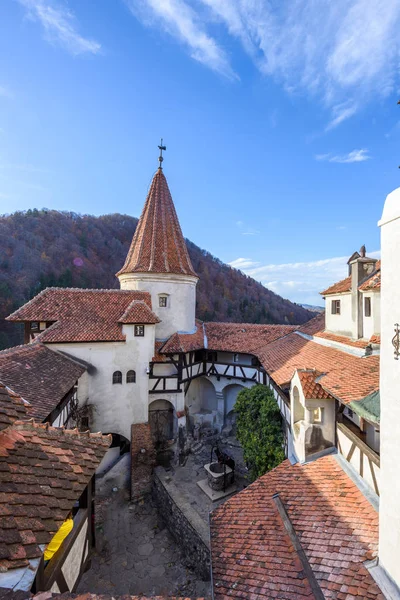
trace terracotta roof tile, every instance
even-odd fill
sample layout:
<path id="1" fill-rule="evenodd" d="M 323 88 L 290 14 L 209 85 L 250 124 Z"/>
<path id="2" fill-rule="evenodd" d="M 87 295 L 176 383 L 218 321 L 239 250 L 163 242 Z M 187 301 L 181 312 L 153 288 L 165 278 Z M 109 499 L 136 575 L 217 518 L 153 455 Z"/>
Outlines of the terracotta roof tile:
<path id="1" fill-rule="evenodd" d="M 48 591 L 39 593 L 34 595 L 30 592 L 26 592 L 21 590 L 15 591 L 8 589 L 0 588 L 0 600 L 75 600 L 207 600 L 204 598 L 165 596 L 136 596 L 124 595 L 124 596 L 100 594 L 84 593 L 77 593 L 65 592 L 61 594 Z"/>
<path id="2" fill-rule="evenodd" d="M 337 335 L 327 331 L 323 331 L 313 334 L 317 337 L 340 343 L 345 345 L 354 347 L 364 349 L 370 344 L 370 341 L 361 339 L 357 340 L 354 340 L 346 336 Z"/>
<path id="3" fill-rule="evenodd" d="M 85 371 L 84 367 L 68 357 L 45 346 L 39 342 L 8 349 L 0 352 L 0 380 L 30 403 L 29 415 L 40 420 L 44 420 L 65 396 Z"/>
<path id="4" fill-rule="evenodd" d="M 358 357 L 334 348 L 323 346 L 294 333 L 268 344 L 262 351 L 258 353 L 258 357 L 266 370 L 276 383 L 281 386 L 287 385 L 296 369 L 315 369 L 324 374 L 319 381 L 322 387 L 332 395 L 344 403 L 362 398 L 379 388 L 379 356 Z"/>
<path id="5" fill-rule="evenodd" d="M 332 285 L 325 290 L 319 293 L 322 295 L 325 296 L 325 295 L 342 293 L 351 291 L 351 276 L 349 276 L 344 279 Z"/>
<path id="6" fill-rule="evenodd" d="M 27 407 L 22 398 L 13 391 L 8 388 L 0 381 L 0 431 L 12 425 L 15 421 L 26 418 L 27 414 Z"/>
<path id="7" fill-rule="evenodd" d="M 149 292 L 120 290 L 96 290 L 65 288 L 47 288 L 22 307 L 10 315 L 6 320 L 15 321 L 44 321 L 49 322 L 56 321 L 53 325 L 40 334 L 40 340 L 47 343 L 58 342 L 124 341 L 125 337 L 122 331 L 122 325 L 119 320 L 134 300 L 144 301 L 151 310 L 151 298 Z"/>
<path id="8" fill-rule="evenodd" d="M 307 399 L 327 399 L 332 397 L 316 380 L 323 375 L 323 374 L 315 370 L 298 370 L 298 375 L 302 386 L 304 397 Z"/>
<path id="9" fill-rule="evenodd" d="M 184 352 L 188 352 L 205 348 L 205 335 L 204 324 L 200 321 L 196 319 L 196 331 L 192 334 L 174 333 L 160 348 L 160 352 L 167 354 Z"/>
<path id="10" fill-rule="evenodd" d="M 314 335 L 318 332 L 324 331 L 325 327 L 325 311 L 319 313 L 314 317 L 302 325 L 296 328 L 296 330 L 308 335 Z"/>
<path id="11" fill-rule="evenodd" d="M 228 598 L 245 598 L 295 600 L 314 598 L 310 583 L 272 497 L 278 493 L 313 573 L 325 597 L 346 600 L 365 599 L 367 591 L 371 599 L 384 600 L 384 597 L 363 564 L 365 560 L 375 558 L 378 550 L 378 514 L 353 482 L 344 472 L 333 456 L 326 456 L 311 463 L 292 465 L 286 461 L 217 508 L 211 515 L 211 539 L 214 591 L 216 600 Z"/>
<path id="12" fill-rule="evenodd" d="M 366 291 L 372 290 L 376 290 L 380 289 L 381 285 L 381 261 L 377 261 L 374 272 L 359 286 L 359 290 Z"/>
<path id="13" fill-rule="evenodd" d="M 155 324 L 161 322 L 158 318 L 147 305 L 141 300 L 133 300 L 120 318 L 118 323 L 133 324 Z"/>
<path id="14" fill-rule="evenodd" d="M 17 422 L 0 432 L 0 531 L 6 531 L 8 535 L 0 537 L 0 571 L 28 565 L 28 558 L 40 557 L 42 553 L 39 545 L 48 543 L 82 493 L 95 471 L 111 442 L 111 436 L 103 436 L 99 434 L 80 433 L 76 430 L 66 430 L 49 427 L 45 424 L 38 424 L 33 421 Z M 81 467 L 78 473 L 76 466 Z"/>
<path id="15" fill-rule="evenodd" d="M 171 273 L 188 275 L 196 277 L 188 252 L 165 176 L 159 168 L 154 177 L 138 224 L 124 265 L 117 275 L 136 272 Z"/>
<path id="16" fill-rule="evenodd" d="M 218 351 L 239 352 L 256 354 L 259 349 L 274 341 L 295 331 L 298 326 L 286 325 L 264 325 L 241 323 L 215 323 L 211 322 L 205 324 L 205 329 L 207 341 L 207 348 L 211 350 Z"/>

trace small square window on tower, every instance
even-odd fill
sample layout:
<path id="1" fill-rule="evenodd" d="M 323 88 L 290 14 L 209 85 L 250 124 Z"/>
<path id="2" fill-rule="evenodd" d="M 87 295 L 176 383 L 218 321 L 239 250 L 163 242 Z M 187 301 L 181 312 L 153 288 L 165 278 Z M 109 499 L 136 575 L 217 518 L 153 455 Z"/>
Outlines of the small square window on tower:
<path id="1" fill-rule="evenodd" d="M 144 325 L 135 325 L 134 334 L 135 336 L 140 337 L 144 337 L 145 327 Z"/>
<path id="2" fill-rule="evenodd" d="M 159 306 L 162 307 L 167 307 L 168 304 L 168 300 L 167 296 L 159 296 Z"/>

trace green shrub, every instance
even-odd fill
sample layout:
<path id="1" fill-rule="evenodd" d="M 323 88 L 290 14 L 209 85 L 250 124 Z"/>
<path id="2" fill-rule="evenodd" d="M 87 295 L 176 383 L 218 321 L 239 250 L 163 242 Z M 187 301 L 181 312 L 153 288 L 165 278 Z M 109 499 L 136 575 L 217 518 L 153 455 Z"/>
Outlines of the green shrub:
<path id="1" fill-rule="evenodd" d="M 283 430 L 282 419 L 279 408 L 270 389 L 263 385 L 257 385 L 249 389 L 244 389 L 238 395 L 234 408 L 237 415 L 237 437 L 244 451 L 244 458 L 249 468 L 251 479 L 254 480 L 274 468 L 285 459 L 284 442 L 285 438 Z"/>

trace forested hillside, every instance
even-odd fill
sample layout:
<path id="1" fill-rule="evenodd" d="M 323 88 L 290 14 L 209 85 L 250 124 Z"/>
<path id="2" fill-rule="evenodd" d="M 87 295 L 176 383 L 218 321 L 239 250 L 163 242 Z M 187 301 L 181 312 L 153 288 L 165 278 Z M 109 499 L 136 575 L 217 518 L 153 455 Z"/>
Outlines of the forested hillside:
<path id="1" fill-rule="evenodd" d="M 22 343 L 21 326 L 3 321 L 5 317 L 47 286 L 94 288 L 119 288 L 115 274 L 123 264 L 138 220 L 127 215 L 113 214 L 97 217 L 44 209 L 35 209 L 0 217 L 0 349 Z M 206 251 L 187 241 L 189 251 L 194 268 L 200 278 L 197 288 L 197 317 L 204 320 L 261 323 L 281 323 L 300 324 L 312 317 L 312 313 L 299 306 L 281 298 L 251 278 L 226 265 Z"/>

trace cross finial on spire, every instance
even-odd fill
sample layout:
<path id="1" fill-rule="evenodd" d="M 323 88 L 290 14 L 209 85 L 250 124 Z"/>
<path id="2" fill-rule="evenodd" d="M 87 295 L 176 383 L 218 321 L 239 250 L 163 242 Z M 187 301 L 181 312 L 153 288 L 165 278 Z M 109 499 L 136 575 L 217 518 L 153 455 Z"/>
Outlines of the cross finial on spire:
<path id="1" fill-rule="evenodd" d="M 159 161 L 159 168 L 162 169 L 162 163 L 164 159 L 163 160 L 162 152 L 165 151 L 166 151 L 166 146 L 163 145 L 163 140 L 161 137 L 161 143 L 158 147 L 160 150 L 160 155 L 158 159 Z"/>

